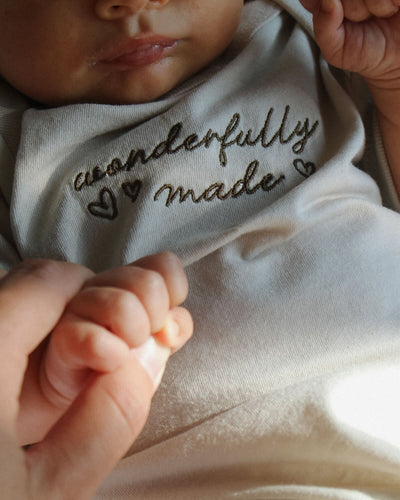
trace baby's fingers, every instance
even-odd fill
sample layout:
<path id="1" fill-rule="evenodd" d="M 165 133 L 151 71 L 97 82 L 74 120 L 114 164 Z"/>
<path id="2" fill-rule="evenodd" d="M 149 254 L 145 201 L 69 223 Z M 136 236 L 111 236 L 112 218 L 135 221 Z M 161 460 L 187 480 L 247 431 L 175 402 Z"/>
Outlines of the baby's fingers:
<path id="1" fill-rule="evenodd" d="M 182 307 L 174 307 L 168 314 L 167 320 L 163 328 L 154 335 L 155 339 L 163 345 L 169 347 L 173 353 L 182 348 L 191 337 L 193 333 L 193 322 L 192 317 L 188 310 Z"/>
<path id="2" fill-rule="evenodd" d="M 165 252 L 155 255 L 147 256 L 134 262 L 133 265 L 146 269 L 153 270 L 162 276 L 166 285 L 169 294 L 170 308 L 182 304 L 187 297 L 188 293 L 188 282 L 184 268 L 181 262 L 177 256 L 170 252 Z"/>
<path id="3" fill-rule="evenodd" d="M 366 4 L 368 0 L 299 0 L 303 7 L 314 15 L 320 12 L 330 12 L 339 4 L 343 10 L 345 19 L 355 22 L 360 22 L 367 19 L 372 15 Z M 383 2 L 391 1 L 393 0 L 383 0 Z M 377 3 L 376 0 L 372 0 L 372 2 Z"/>
<path id="4" fill-rule="evenodd" d="M 398 12 L 400 2 L 397 0 L 355 0 L 343 0 L 344 8 L 345 18 L 354 22 L 359 22 L 367 20 L 372 16 L 383 18 L 391 17 Z"/>
<path id="5" fill-rule="evenodd" d="M 162 275 L 155 270 L 145 268 L 135 264 L 133 265 L 125 266 L 103 272 L 87 282 L 87 287 L 110 287 L 120 289 L 129 292 L 137 297 L 143 306 L 148 316 L 150 324 L 150 332 L 154 333 L 163 327 L 168 310 L 170 309 L 170 295 L 166 281 Z"/>
<path id="6" fill-rule="evenodd" d="M 111 372 L 123 364 L 129 356 L 130 349 L 125 342 L 97 324 L 83 319 L 68 312 L 52 334 L 41 368 L 40 381 L 42 392 L 46 399 L 58 408 L 63 408 L 68 406 L 82 390 L 91 375 L 93 370 L 99 372 Z"/>
<path id="7" fill-rule="evenodd" d="M 300 2 L 306 10 L 307 10 L 312 13 L 313 13 L 314 10 L 318 3 L 318 0 L 300 0 Z"/>
<path id="8" fill-rule="evenodd" d="M 313 14 L 314 33 L 316 41 L 320 48 L 325 58 L 333 65 L 341 67 L 343 62 L 343 52 L 346 33 L 344 23 L 345 20 L 344 15 L 343 5 L 341 0 L 301 0 L 302 5 Z"/>
<path id="9" fill-rule="evenodd" d="M 360 23 L 368 20 L 373 17 L 382 18 L 388 18 L 394 15 L 399 11 L 400 5 L 400 0 L 382 0 L 378 1 L 374 0 L 299 0 L 303 7 L 314 15 L 324 13 L 330 13 L 339 7 L 343 12 L 344 19 L 356 23 Z"/>
<path id="10" fill-rule="evenodd" d="M 68 306 L 68 312 L 99 325 L 108 330 L 123 340 L 132 348 L 142 344 L 149 336 L 152 328 L 148 313 L 142 302 L 135 293 L 119 288 L 108 286 L 102 287 L 89 287 L 82 290 Z M 161 309 L 167 300 L 166 292 L 163 290 L 156 295 L 162 297 Z M 148 308 L 152 307 L 147 299 Z"/>

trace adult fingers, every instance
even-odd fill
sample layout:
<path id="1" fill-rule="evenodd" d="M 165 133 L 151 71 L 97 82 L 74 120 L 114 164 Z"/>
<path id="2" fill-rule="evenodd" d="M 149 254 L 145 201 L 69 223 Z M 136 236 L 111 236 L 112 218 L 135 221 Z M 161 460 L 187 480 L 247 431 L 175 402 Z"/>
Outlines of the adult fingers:
<path id="1" fill-rule="evenodd" d="M 83 283 L 92 273 L 87 269 L 77 265 L 51 261 L 39 260 L 33 260 L 22 263 L 0 280 L 0 339 L 3 356 L 0 368 L 0 377 L 10 383 L 0 385 L 0 398 L 7 403 L 2 417 L 12 419 L 18 414 L 18 397 L 29 355 L 40 343 L 54 327 L 71 297 L 79 290 Z"/>
<path id="2" fill-rule="evenodd" d="M 27 454 L 33 498 L 48 498 L 85 500 L 91 498 L 103 480 L 129 448 L 140 432 L 147 418 L 154 389 L 152 380 L 132 352 L 129 361 L 113 373 L 95 377 L 87 389 L 76 399 L 64 416 L 41 443 L 30 448 Z"/>
<path id="3" fill-rule="evenodd" d="M 9 348 L 11 355 L 15 345 L 19 346 L 18 351 L 24 356 L 33 351 L 48 333 L 53 329 L 71 298 L 77 293 L 83 284 L 93 273 L 84 267 L 74 264 L 39 259 L 26 261 L 9 272 L 0 282 L 0 336 L 3 354 Z"/>
<path id="4" fill-rule="evenodd" d="M 31 499 L 28 490 L 27 472 L 25 465 L 25 459 L 23 450 L 16 443 L 16 436 L 7 432 L 1 426 L 0 431 L 0 461 L 1 465 L 0 472 L 0 490 L 2 493 L 2 498 L 9 500 Z"/>

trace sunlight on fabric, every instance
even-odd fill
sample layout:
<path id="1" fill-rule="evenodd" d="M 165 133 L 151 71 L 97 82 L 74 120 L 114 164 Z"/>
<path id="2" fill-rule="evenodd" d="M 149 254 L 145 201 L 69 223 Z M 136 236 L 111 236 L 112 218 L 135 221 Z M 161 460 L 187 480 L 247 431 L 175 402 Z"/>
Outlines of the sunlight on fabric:
<path id="1" fill-rule="evenodd" d="M 330 410 L 336 420 L 352 428 L 389 443 L 394 446 L 400 448 L 400 367 L 388 366 L 390 367 L 376 367 L 369 369 L 364 369 L 361 373 L 353 374 L 343 378 L 331 391 L 329 398 Z"/>

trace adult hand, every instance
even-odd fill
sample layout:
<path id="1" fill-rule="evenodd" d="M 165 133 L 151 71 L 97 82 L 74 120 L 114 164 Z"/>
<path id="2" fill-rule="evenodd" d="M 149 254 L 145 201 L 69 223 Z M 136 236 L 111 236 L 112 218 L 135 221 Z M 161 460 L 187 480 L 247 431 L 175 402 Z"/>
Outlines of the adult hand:
<path id="1" fill-rule="evenodd" d="M 84 282 L 94 275 L 88 270 L 78 265 L 46 261 L 30 261 L 16 268 L 0 280 L 0 338 L 1 342 L 0 383 L 0 489 L 4 498 L 37 500 L 47 499 L 89 499 L 120 458 L 124 455 L 141 430 L 146 420 L 155 384 L 133 353 L 128 361 L 112 373 L 96 376 L 42 441 L 24 450 L 18 445 L 17 426 L 20 393 L 29 357 L 56 325 L 66 306 L 81 288 Z"/>

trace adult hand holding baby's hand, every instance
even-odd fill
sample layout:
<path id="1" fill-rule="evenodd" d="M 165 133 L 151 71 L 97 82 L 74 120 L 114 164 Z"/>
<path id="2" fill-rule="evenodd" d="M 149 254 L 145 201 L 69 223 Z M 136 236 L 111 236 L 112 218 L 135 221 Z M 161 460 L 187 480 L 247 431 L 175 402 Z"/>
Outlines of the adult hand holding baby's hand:
<path id="1" fill-rule="evenodd" d="M 27 366 L 31 367 L 29 375 L 34 376 L 40 357 L 49 347 L 43 340 L 57 324 L 64 311 L 88 281 L 90 287 L 100 285 L 98 279 L 108 279 L 106 273 L 98 278 L 85 268 L 71 264 L 42 261 L 33 261 L 16 268 L 0 281 L 0 332 L 2 345 L 0 400 L 0 486 L 2 493 L 9 499 L 32 498 L 68 498 L 87 499 L 91 497 L 102 481 L 135 440 L 145 423 L 154 391 L 154 381 L 140 363 L 134 352 L 129 351 L 125 361 L 109 373 L 93 376 L 86 384 L 84 389 L 52 427 L 50 431 L 41 442 L 24 451 L 20 448 L 18 431 L 20 407 L 21 387 L 30 377 L 26 376 Z M 164 342 L 168 342 L 168 331 L 160 334 L 165 335 Z M 186 311 L 184 321 L 191 321 Z M 145 258 L 143 268 L 149 262 Z M 144 363 L 151 361 L 151 355 Z M 35 412 L 34 404 L 30 409 Z"/>
<path id="2" fill-rule="evenodd" d="M 192 322 L 189 313 L 179 306 L 185 299 L 189 288 L 183 266 L 174 254 L 163 253 L 141 259 L 130 265 L 115 268 L 93 276 L 71 300 L 51 336 L 44 356 L 39 352 L 36 359 L 31 359 L 30 369 L 34 374 L 27 377 L 22 393 L 19 432 L 22 445 L 40 440 L 91 379 L 94 372 L 106 373 L 113 371 L 132 357 L 132 349 L 154 378 L 156 386 L 160 379 L 169 355 L 183 345 L 192 334 Z M 32 407 L 37 408 L 38 418 L 32 418 Z"/>

